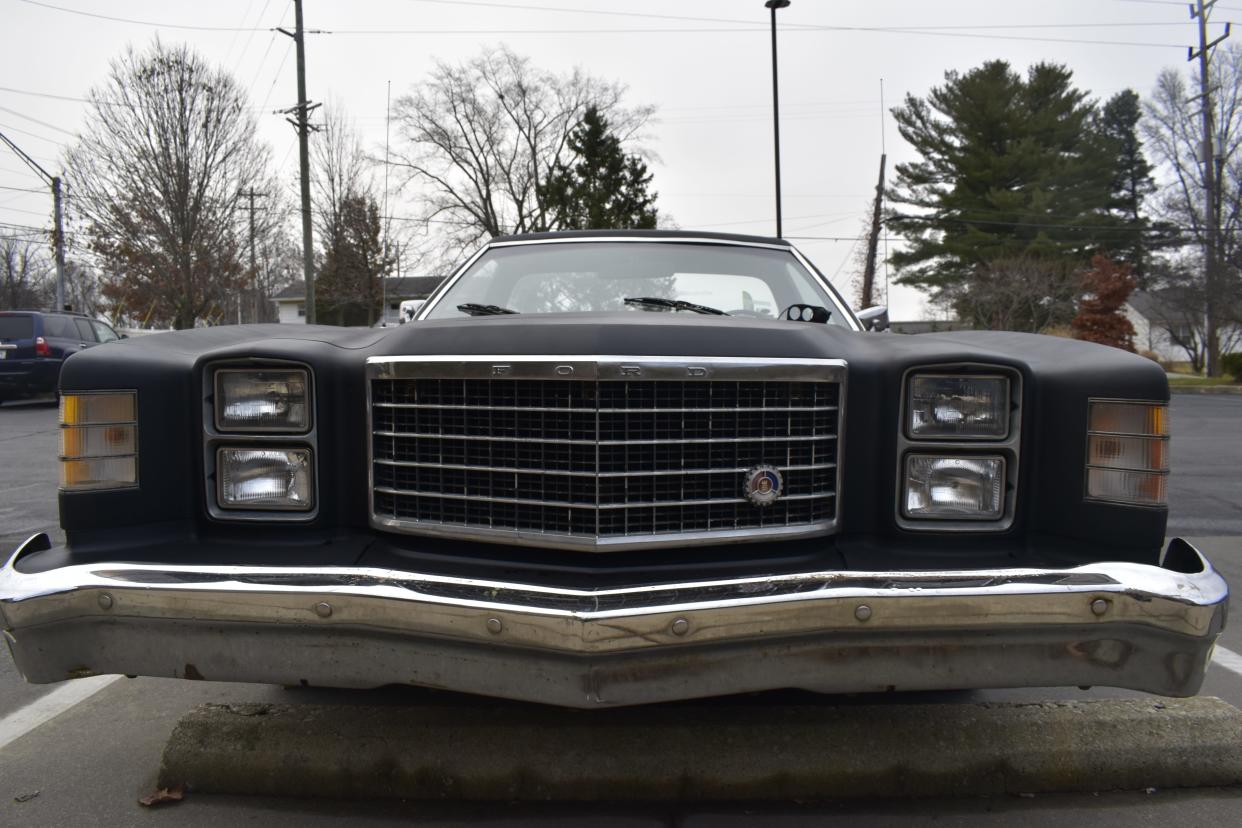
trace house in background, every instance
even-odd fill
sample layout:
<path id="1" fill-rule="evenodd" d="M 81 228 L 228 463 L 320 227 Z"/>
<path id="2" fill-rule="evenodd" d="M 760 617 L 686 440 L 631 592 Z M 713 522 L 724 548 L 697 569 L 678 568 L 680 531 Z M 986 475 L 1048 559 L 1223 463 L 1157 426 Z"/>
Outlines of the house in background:
<path id="1" fill-rule="evenodd" d="M 1202 321 L 1194 318 L 1182 308 L 1170 303 L 1161 295 L 1161 291 L 1136 291 L 1130 296 L 1123 309 L 1135 330 L 1134 344 L 1137 351 L 1153 353 L 1163 363 L 1190 362 L 1188 352 L 1177 341 L 1190 342 L 1202 335 Z M 1236 323 L 1222 322 L 1219 334 L 1223 354 L 1242 350 L 1242 327 Z"/>
<path id="2" fill-rule="evenodd" d="M 442 277 L 390 277 L 385 280 L 385 305 L 383 320 L 388 325 L 398 325 L 400 304 L 403 300 L 418 299 L 426 299 L 429 295 L 442 281 Z M 277 307 L 279 323 L 305 324 L 305 291 L 304 282 L 298 280 L 275 295 L 273 299 Z"/>

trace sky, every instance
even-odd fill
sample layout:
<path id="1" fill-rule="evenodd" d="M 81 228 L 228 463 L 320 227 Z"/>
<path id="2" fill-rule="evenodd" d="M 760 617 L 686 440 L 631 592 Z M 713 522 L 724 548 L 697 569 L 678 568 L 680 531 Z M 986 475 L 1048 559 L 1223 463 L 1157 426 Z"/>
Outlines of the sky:
<path id="1" fill-rule="evenodd" d="M 626 103 L 658 108 L 645 137 L 659 209 L 681 228 L 770 235 L 775 233 L 770 18 L 762 0 L 346 0 L 304 0 L 305 26 L 326 32 L 307 36 L 307 97 L 342 105 L 369 150 L 382 157 L 388 83 L 394 100 L 426 77 L 437 60 L 456 64 L 502 42 L 543 69 L 564 72 L 576 67 L 628 86 Z M 1146 96 L 1164 67 L 1188 71 L 1187 48 L 1198 35 L 1185 3 L 1174 0 L 1044 0 L 1038 3 L 989 0 L 794 0 L 777 14 L 784 233 L 841 288 L 853 268 L 884 151 L 892 165 L 916 159 L 886 112 L 909 95 L 923 96 L 952 70 L 964 72 L 990 59 L 1006 59 L 1019 71 L 1040 60 L 1062 63 L 1073 69 L 1076 85 L 1102 100 L 1128 87 Z M 211 62 L 232 71 L 255 103 L 262 139 L 270 144 L 283 179 L 296 185 L 297 159 L 294 129 L 273 111 L 296 102 L 295 56 L 291 40 L 271 29 L 294 24 L 292 0 L 0 0 L 0 129 L 54 175 L 89 111 L 81 100 L 128 44 L 141 48 L 155 39 L 188 43 Z M 17 156 L 0 145 L 0 232 L 10 225 L 50 226 L 51 198 Z M 922 318 L 936 314 L 912 288 L 891 285 L 889 303 L 894 320 Z M 1223 0 L 1212 13 L 1214 35 L 1232 18 L 1242 19 L 1242 0 Z M 415 212 L 394 189 L 389 212 L 397 217 Z"/>

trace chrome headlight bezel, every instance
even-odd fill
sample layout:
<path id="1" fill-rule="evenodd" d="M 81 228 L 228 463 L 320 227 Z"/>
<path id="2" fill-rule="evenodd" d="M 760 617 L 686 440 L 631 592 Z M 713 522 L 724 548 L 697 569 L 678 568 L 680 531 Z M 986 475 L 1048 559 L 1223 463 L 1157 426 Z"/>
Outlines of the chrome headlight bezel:
<path id="1" fill-rule="evenodd" d="M 242 357 L 207 364 L 201 376 L 202 448 L 203 479 L 201 483 L 206 511 L 211 520 L 230 524 L 283 523 L 309 523 L 319 516 L 321 498 L 319 494 L 320 482 L 316 377 L 313 368 L 305 362 L 265 357 Z M 225 505 L 221 493 L 220 466 L 220 449 L 309 450 L 310 508 L 271 506 Z M 276 430 L 261 427 L 243 431 L 219 429 L 217 421 L 217 408 L 221 401 L 218 392 L 220 374 L 238 372 L 277 372 L 294 371 L 304 373 L 306 394 L 306 427 L 298 431 Z"/>
<path id="2" fill-rule="evenodd" d="M 1004 533 L 1014 524 L 1017 503 L 1023 411 L 1023 383 L 1021 371 L 1009 366 L 974 362 L 919 365 L 908 367 L 901 376 L 899 418 L 896 424 L 896 464 L 894 482 L 894 521 L 901 530 L 922 533 Z M 1003 461 L 1002 509 L 999 515 L 982 517 L 940 516 L 911 516 L 907 514 L 907 462 L 910 455 L 929 455 L 948 458 L 997 457 Z M 1008 406 L 1006 433 L 1001 437 L 987 437 L 951 435 L 911 435 L 909 431 L 912 379 L 921 376 L 1001 379 L 1005 381 Z"/>

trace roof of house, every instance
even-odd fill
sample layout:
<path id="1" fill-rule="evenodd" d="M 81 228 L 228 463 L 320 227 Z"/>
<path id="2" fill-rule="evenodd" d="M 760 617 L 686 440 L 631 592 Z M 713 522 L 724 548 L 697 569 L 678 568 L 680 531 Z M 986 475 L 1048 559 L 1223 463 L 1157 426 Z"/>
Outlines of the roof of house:
<path id="1" fill-rule="evenodd" d="M 385 290 L 388 297 L 394 299 L 404 299 L 425 298 L 442 282 L 442 277 L 436 276 L 424 276 L 422 277 L 390 277 L 385 279 Z M 280 291 L 271 298 L 277 301 L 295 301 L 303 299 L 305 294 L 304 281 L 298 280 Z"/>

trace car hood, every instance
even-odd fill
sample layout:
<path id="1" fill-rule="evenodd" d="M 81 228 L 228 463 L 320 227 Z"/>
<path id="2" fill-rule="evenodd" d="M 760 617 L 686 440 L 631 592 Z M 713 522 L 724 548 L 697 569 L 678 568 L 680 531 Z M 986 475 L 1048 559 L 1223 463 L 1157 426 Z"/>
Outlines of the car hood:
<path id="1" fill-rule="evenodd" d="M 824 357 L 826 343 L 860 337 L 857 333 L 835 326 L 753 318 L 643 312 L 610 313 L 501 315 L 414 322 L 389 335 L 376 350 L 377 354 L 546 355 L 663 355 L 765 357 Z"/>

